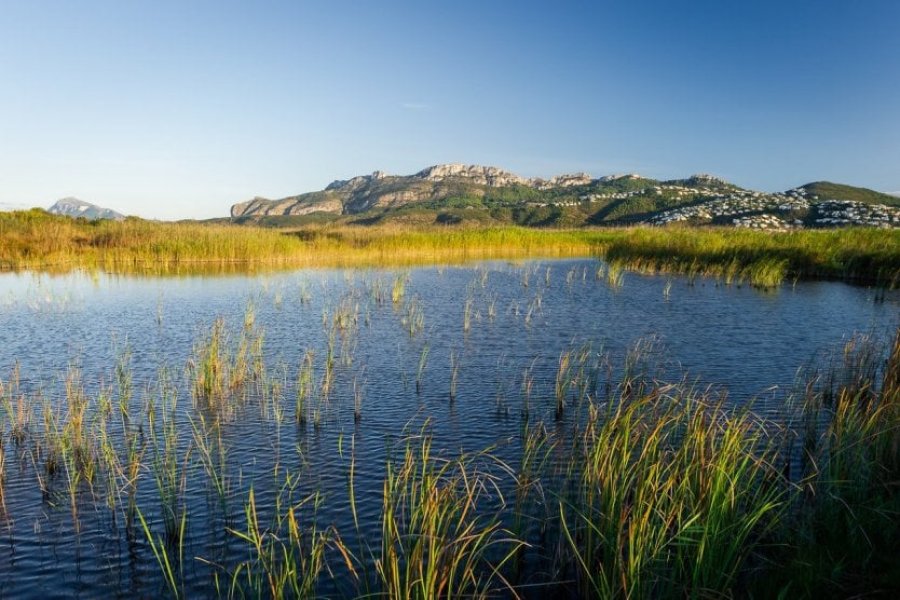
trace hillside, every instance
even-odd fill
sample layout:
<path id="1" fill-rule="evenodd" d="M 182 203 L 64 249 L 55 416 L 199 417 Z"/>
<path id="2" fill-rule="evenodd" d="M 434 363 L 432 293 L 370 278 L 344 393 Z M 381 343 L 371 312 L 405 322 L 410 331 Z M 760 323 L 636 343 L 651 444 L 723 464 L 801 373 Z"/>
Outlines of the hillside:
<path id="1" fill-rule="evenodd" d="M 313 221 L 336 221 L 354 224 L 401 222 L 413 224 L 442 224 L 471 223 L 566 227 L 589 225 L 665 224 L 674 222 L 735 226 L 762 229 L 820 228 L 847 225 L 900 227 L 900 199 L 866 189 L 824 182 L 811 183 L 785 192 L 771 193 L 747 190 L 719 178 L 701 174 L 682 179 L 659 181 L 634 174 L 605 176 L 597 179 L 583 173 L 561 175 L 547 179 L 522 177 L 496 167 L 450 164 L 432 166 L 410 176 L 393 176 L 380 172 L 332 182 L 324 190 L 273 200 L 258 197 L 231 207 L 231 216 L 236 222 L 278 227 L 300 225 Z"/>
<path id="2" fill-rule="evenodd" d="M 856 187 L 824 181 L 808 183 L 802 187 L 811 196 L 816 196 L 820 199 L 829 199 L 851 201 L 867 204 L 881 204 L 891 206 L 900 206 L 900 197 L 864 188 Z"/>

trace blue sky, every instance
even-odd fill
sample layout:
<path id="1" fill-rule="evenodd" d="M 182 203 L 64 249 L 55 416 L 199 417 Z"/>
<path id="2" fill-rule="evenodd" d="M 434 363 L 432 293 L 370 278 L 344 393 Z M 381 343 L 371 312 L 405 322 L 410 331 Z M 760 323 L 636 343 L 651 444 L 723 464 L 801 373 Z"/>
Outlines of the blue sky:
<path id="1" fill-rule="evenodd" d="M 893 0 L 561 2 L 312 2 L 92 2 L 0 1 L 0 205 L 46 206 L 69 194 L 131 214 L 162 219 L 226 216 L 230 204 L 258 195 L 274 198 L 322 188 L 332 180 L 379 170 L 405 175 L 435 163 L 456 162 L 497 165 L 529 177 L 584 170 L 595 175 L 629 171 L 666 179 L 707 171 L 754 189 L 779 190 L 822 178 L 889 191 L 900 191 L 900 2 Z"/>

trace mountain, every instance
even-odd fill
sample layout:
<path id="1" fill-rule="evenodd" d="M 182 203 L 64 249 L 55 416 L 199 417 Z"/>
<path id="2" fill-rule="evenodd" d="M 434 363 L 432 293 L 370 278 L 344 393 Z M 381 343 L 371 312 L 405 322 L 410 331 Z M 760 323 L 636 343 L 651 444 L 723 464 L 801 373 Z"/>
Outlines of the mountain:
<path id="1" fill-rule="evenodd" d="M 257 198 L 232 206 L 231 217 L 252 217 L 279 215 L 303 215 L 318 211 L 339 214 L 357 214 L 376 209 L 398 208 L 412 203 L 441 201 L 456 198 L 482 198 L 507 195 L 523 201 L 540 197 L 540 192 L 557 190 L 589 185 L 593 180 L 584 173 L 557 176 L 547 180 L 536 178 L 527 179 L 495 167 L 453 164 L 431 166 L 411 176 L 391 176 L 380 171 L 346 180 L 337 180 L 328 185 L 323 191 L 308 193 L 276 200 Z"/>
<path id="2" fill-rule="evenodd" d="M 59 200 L 48 209 L 48 212 L 59 215 L 68 216 L 75 218 L 81 217 L 92 220 L 97 219 L 102 219 L 123 220 L 125 216 L 111 209 L 101 207 L 78 199 L 73 197 L 67 197 Z"/>
<path id="3" fill-rule="evenodd" d="M 858 225 L 900 228 L 900 198 L 861 188 L 819 181 L 783 192 L 772 193 L 747 190 L 712 175 L 698 174 L 687 178 L 661 181 L 634 174 L 610 175 L 595 179 L 584 173 L 561 175 L 547 179 L 525 178 L 496 167 L 474 165 L 446 164 L 432 166 L 410 176 L 392 176 L 380 171 L 330 183 L 324 190 L 273 200 L 259 197 L 231 206 L 232 220 L 271 226 L 297 225 L 316 220 L 332 220 L 360 224 L 400 221 L 417 224 L 475 222 L 486 224 L 514 223 L 531 226 L 621 225 L 643 223 L 659 225 L 676 222 L 772 229 Z"/>

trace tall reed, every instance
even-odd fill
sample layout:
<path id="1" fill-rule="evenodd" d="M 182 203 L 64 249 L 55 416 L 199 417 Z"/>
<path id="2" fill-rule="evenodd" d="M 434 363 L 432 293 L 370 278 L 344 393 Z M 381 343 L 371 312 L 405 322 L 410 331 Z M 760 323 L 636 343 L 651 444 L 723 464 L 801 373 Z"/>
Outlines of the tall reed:
<path id="1" fill-rule="evenodd" d="M 375 563 L 383 595 L 392 598 L 486 597 L 508 587 L 499 573 L 503 566 L 514 554 L 520 543 L 501 527 L 497 519 L 479 514 L 480 499 L 491 487 L 486 475 L 478 473 L 474 457 L 462 457 L 456 460 L 441 461 L 432 455 L 430 437 L 409 441 L 400 462 L 390 462 L 384 482 L 381 552 Z"/>

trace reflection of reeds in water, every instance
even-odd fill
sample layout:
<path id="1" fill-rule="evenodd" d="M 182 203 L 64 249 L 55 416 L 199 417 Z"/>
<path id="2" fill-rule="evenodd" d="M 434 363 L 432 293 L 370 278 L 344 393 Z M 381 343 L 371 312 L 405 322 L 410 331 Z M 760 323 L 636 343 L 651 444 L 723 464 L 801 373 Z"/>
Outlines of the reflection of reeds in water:
<path id="1" fill-rule="evenodd" d="M 571 367 L 572 356 L 573 352 L 570 350 L 562 352 L 559 357 L 555 381 L 556 418 L 560 419 L 564 413 L 566 401 L 569 389 L 572 384 Z"/>
<path id="2" fill-rule="evenodd" d="M 423 346 L 419 356 L 416 378 L 416 390 L 417 394 L 420 394 L 422 390 L 422 385 L 424 372 L 427 362 L 428 355 L 431 347 L 426 343 Z"/>
<path id="3" fill-rule="evenodd" d="M 296 391 L 295 418 L 298 423 L 302 424 L 306 422 L 309 401 L 312 396 L 315 383 L 314 376 L 314 354 L 312 350 L 307 350 L 304 354 L 303 361 L 299 370 Z"/>
<path id="4" fill-rule="evenodd" d="M 463 329 L 464 333 L 468 333 L 471 328 L 471 324 L 473 313 L 474 298 L 470 294 L 466 299 L 464 303 L 463 324 Z"/>
<path id="5" fill-rule="evenodd" d="M 450 388 L 449 397 L 451 401 L 455 400 L 458 381 L 459 363 L 459 356 L 457 351 L 451 350 L 449 355 L 450 361 Z"/>
<path id="6" fill-rule="evenodd" d="M 354 405 L 354 421 L 359 422 L 362 417 L 362 405 L 364 392 L 363 387 L 364 383 L 361 383 L 357 377 L 354 377 L 352 385 L 353 389 Z"/>

